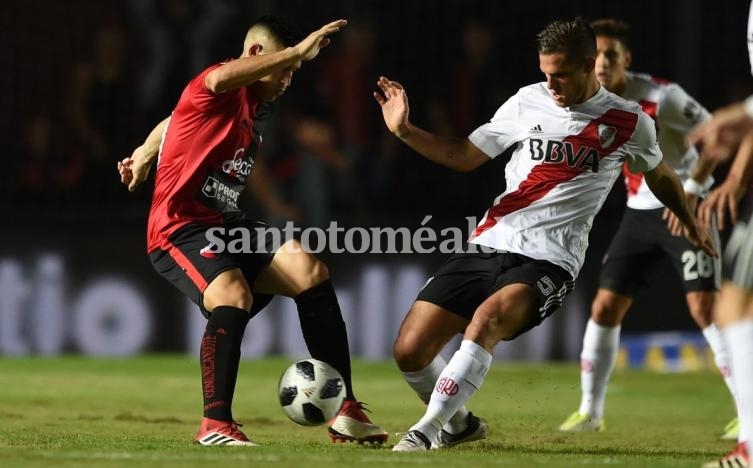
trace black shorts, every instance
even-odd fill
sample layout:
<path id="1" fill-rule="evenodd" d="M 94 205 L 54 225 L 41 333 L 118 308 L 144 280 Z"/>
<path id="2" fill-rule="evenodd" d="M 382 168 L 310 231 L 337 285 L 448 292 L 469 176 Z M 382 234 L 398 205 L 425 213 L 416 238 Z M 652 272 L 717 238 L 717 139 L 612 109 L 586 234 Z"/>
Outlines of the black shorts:
<path id="1" fill-rule="evenodd" d="M 272 235 L 264 236 L 262 252 L 242 252 L 234 253 L 227 250 L 220 252 L 212 252 L 212 244 L 207 237 L 207 230 L 216 226 L 191 224 L 181 228 L 170 236 L 168 240 L 171 246 L 168 250 L 159 249 L 149 254 L 150 260 L 155 270 L 184 294 L 192 301 L 198 305 L 203 315 L 208 318 L 208 313 L 203 306 L 203 293 L 207 286 L 223 271 L 237 268 L 241 270 L 248 284 L 252 287 L 259 273 L 269 265 L 278 247 L 275 243 Z M 248 235 L 249 245 L 255 249 L 257 245 L 257 228 L 269 228 L 264 223 L 250 222 L 220 226 L 226 229 L 224 234 L 216 234 L 216 238 L 223 239 L 227 248 L 231 241 L 240 238 L 241 233 L 237 232 L 232 236 L 227 232 L 235 228 L 246 228 Z M 274 295 L 254 294 L 251 316 L 255 315 L 271 301 Z"/>
<path id="2" fill-rule="evenodd" d="M 736 224 L 730 237 L 723 255 L 723 271 L 725 279 L 746 290 L 753 290 L 753 202 L 746 207 L 751 213 L 739 219 L 746 219 L 748 222 L 740 221 Z"/>
<path id="3" fill-rule="evenodd" d="M 417 300 L 429 302 L 467 319 L 471 320 L 477 308 L 489 297 L 504 286 L 519 283 L 535 286 L 539 296 L 539 314 L 530 318 L 530 322 L 511 339 L 535 327 L 560 307 L 565 297 L 573 288 L 573 278 L 565 269 L 546 261 L 533 259 L 522 255 L 508 252 L 478 253 L 469 253 L 465 252 L 452 255 L 436 272 L 419 293 Z"/>
<path id="4" fill-rule="evenodd" d="M 675 270 L 682 281 L 686 292 L 699 291 L 717 291 L 720 285 L 720 262 L 694 246 L 684 237 L 671 235 L 662 216 L 663 209 L 641 210 L 627 208 L 617 232 L 611 243 L 602 263 L 599 286 L 622 295 L 632 296 L 642 288 L 651 284 L 650 272 L 664 256 L 669 256 Z M 718 231 L 714 230 L 712 234 L 715 244 L 719 245 Z"/>

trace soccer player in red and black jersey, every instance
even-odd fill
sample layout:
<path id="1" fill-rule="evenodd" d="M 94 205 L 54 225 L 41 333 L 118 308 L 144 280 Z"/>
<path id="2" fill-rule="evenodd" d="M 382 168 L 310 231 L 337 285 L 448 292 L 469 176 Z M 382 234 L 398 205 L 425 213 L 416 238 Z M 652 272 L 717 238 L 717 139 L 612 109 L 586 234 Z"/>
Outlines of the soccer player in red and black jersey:
<path id="1" fill-rule="evenodd" d="M 302 249 L 298 241 L 292 240 L 279 247 L 264 239 L 258 244 L 257 228 L 265 225 L 246 220 L 237 204 L 257 158 L 261 137 L 255 116 L 261 103 L 273 101 L 283 94 L 303 62 L 313 60 L 330 41 L 329 37 L 347 24 L 345 20 L 332 21 L 300 41 L 282 18 L 265 16 L 254 23 L 247 32 L 241 57 L 210 66 L 189 82 L 170 117 L 159 124 L 133 153 L 118 164 L 121 181 L 132 191 L 145 180 L 151 167 L 157 160 L 155 186 L 148 223 L 147 248 L 154 269 L 195 302 L 208 320 L 201 346 L 201 363 L 204 406 L 204 418 L 195 439 L 201 445 L 256 445 L 239 430 L 232 416 L 231 407 L 239 363 L 242 338 L 248 321 L 277 294 L 295 298 L 303 335 L 311 355 L 334 366 L 344 377 L 347 392 L 345 401 L 337 416 L 328 425 L 333 440 L 384 442 L 388 434 L 380 427 L 371 423 L 353 394 L 347 332 L 326 265 Z M 234 253 L 218 246 L 232 242 L 231 231 L 238 235 L 249 235 L 250 246 L 260 245 L 253 253 Z"/>

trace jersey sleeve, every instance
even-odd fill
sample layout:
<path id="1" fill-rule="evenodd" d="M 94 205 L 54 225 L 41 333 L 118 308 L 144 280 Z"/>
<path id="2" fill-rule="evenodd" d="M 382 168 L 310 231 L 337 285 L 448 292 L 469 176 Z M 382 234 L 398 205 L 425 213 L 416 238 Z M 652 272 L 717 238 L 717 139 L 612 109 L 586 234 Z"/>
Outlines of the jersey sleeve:
<path id="1" fill-rule="evenodd" d="M 710 117 L 710 113 L 692 97 L 685 92 L 683 88 L 676 84 L 671 84 L 666 87 L 663 97 L 660 100 L 657 112 L 657 120 L 660 128 L 672 128 L 682 134 L 687 134 L 693 128 Z"/>
<path id="2" fill-rule="evenodd" d="M 489 122 L 479 127 L 470 134 L 468 138 L 472 143 L 488 156 L 492 159 L 501 154 L 520 138 L 515 138 L 519 132 L 519 98 L 517 94 L 507 100 L 497 111 Z"/>
<path id="3" fill-rule="evenodd" d="M 659 147 L 654 122 L 647 114 L 641 111 L 638 118 L 635 131 L 626 144 L 627 154 L 626 162 L 630 171 L 636 173 L 641 173 L 653 170 L 661 161 L 663 156 Z"/>
<path id="4" fill-rule="evenodd" d="M 235 99 L 240 90 L 238 89 L 215 94 L 206 87 L 205 82 L 206 76 L 213 70 L 221 66 L 223 64 L 216 64 L 207 68 L 189 82 L 185 92 L 188 92 L 191 104 L 200 112 L 211 110 L 213 107 L 225 105 L 229 101 Z"/>

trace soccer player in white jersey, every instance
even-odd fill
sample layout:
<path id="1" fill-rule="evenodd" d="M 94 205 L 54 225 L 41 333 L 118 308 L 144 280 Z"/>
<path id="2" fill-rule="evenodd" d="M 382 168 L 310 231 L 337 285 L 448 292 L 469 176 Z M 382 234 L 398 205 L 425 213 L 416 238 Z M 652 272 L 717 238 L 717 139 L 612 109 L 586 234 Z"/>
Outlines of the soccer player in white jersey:
<path id="1" fill-rule="evenodd" d="M 561 304 L 582 264 L 592 221 L 627 160 L 633 171 L 644 172 L 650 188 L 682 221 L 687 237 L 715 256 L 710 237 L 696 226 L 694 216 L 686 207 L 682 186 L 671 168 L 662 161 L 652 120 L 635 104 L 606 91 L 595 77 L 596 40 L 588 24 L 579 18 L 551 23 L 538 36 L 539 63 L 546 81 L 523 87 L 500 107 L 490 121 L 464 138 L 438 136 L 416 127 L 410 122 L 407 94 L 400 84 L 382 76 L 377 83 L 381 91 L 374 93 L 389 131 L 429 160 L 459 171 L 470 171 L 511 148 L 512 156 L 506 167 L 506 190 L 498 197 L 472 234 L 465 252 L 452 255 L 424 287 L 403 322 L 394 346 L 394 356 L 409 385 L 427 405 L 426 413 L 392 449 L 396 451 L 419 451 L 450 446 L 486 437 L 487 424 L 465 408 L 465 403 L 482 384 L 491 364 L 493 347 L 501 340 L 510 340 L 539 324 Z M 447 364 L 438 353 L 456 333 L 464 333 L 460 348 Z"/>
<path id="2" fill-rule="evenodd" d="M 692 317 L 702 331 L 714 355 L 716 363 L 734 399 L 734 387 L 730 370 L 730 357 L 719 330 L 712 322 L 713 306 L 718 293 L 720 278 L 720 263 L 683 237 L 673 236 L 665 220 L 666 214 L 663 206 L 647 185 L 643 174 L 631 172 L 626 164 L 623 171 L 628 192 L 627 207 L 621 223 L 604 258 L 601 271 L 599 288 L 591 306 L 591 317 L 586 326 L 581 357 L 581 385 L 582 393 L 580 406 L 558 429 L 568 432 L 599 431 L 604 429 L 603 420 L 606 390 L 617 357 L 621 324 L 632 304 L 634 295 L 642 288 L 650 285 L 650 274 L 664 256 L 668 256 L 683 284 L 688 308 Z M 628 71 L 631 61 L 628 25 L 615 19 L 602 19 L 591 22 L 597 42 L 596 77 L 607 90 L 640 104 L 644 112 L 654 119 L 664 160 L 684 183 L 687 204 L 691 210 L 695 209 L 699 196 L 713 181 L 711 174 L 716 164 L 707 159 L 700 159 L 695 147 L 687 144 L 687 135 L 697 124 L 708 119 L 710 114 L 677 84 L 647 75 Z M 727 425 L 722 438 L 735 441 L 738 435 L 737 418 Z"/>
<path id="3" fill-rule="evenodd" d="M 707 225 L 714 214 L 722 221 L 728 213 L 732 222 L 736 221 L 740 212 L 745 222 L 737 223 L 724 251 L 722 269 L 724 276 L 719 300 L 715 309 L 715 319 L 721 328 L 732 358 L 731 363 L 735 379 L 740 427 L 740 435 L 735 449 L 720 459 L 702 465 L 706 468 L 723 467 L 749 467 L 750 448 L 753 441 L 753 95 L 745 101 L 726 107 L 714 113 L 711 119 L 703 123 L 690 134 L 690 142 L 702 142 L 705 155 L 718 160 L 724 160 L 737 147 L 736 157 L 725 180 L 699 207 L 699 219 Z M 748 21 L 747 37 L 751 70 L 753 74 L 753 1 L 751 3 Z M 748 197 L 739 212 L 738 203 L 747 189 Z"/>

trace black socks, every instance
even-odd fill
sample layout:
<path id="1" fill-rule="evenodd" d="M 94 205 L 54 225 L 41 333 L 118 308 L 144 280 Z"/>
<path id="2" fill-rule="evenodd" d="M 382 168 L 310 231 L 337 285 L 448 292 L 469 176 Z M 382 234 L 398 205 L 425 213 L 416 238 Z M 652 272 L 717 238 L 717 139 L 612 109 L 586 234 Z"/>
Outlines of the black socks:
<path id="1" fill-rule="evenodd" d="M 232 421 L 232 403 L 240 359 L 240 349 L 245 328 L 249 320 L 249 313 L 242 309 L 230 306 L 221 306 L 214 309 L 209 318 L 201 344 L 200 353 L 204 407 L 204 417 L 225 421 Z"/>
<path id="2" fill-rule="evenodd" d="M 346 328 L 332 283 L 329 279 L 303 292 L 295 297 L 303 336 L 311 356 L 316 359 L 326 362 L 339 371 L 343 377 L 346 389 L 346 399 L 355 400 L 352 388 L 350 357 Z"/>

